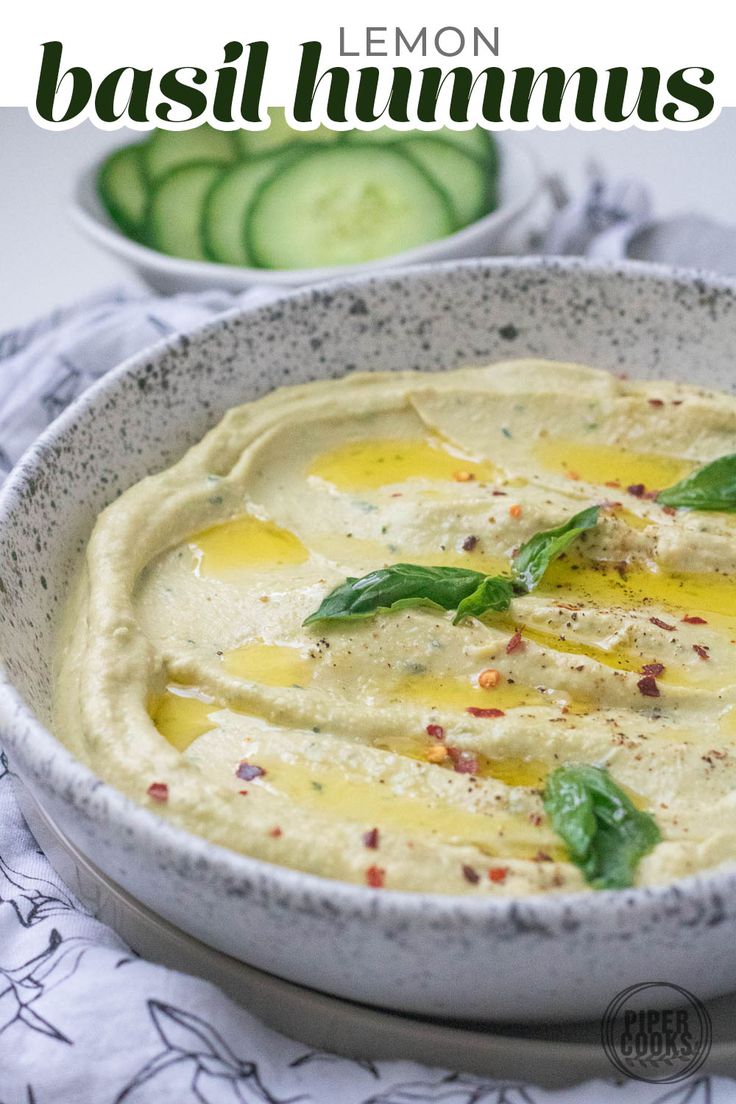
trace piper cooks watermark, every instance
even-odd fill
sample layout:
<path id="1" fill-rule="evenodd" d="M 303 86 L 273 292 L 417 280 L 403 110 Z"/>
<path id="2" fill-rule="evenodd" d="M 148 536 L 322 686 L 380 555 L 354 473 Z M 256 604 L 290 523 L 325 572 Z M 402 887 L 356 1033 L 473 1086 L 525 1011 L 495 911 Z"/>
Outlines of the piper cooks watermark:
<path id="1" fill-rule="evenodd" d="M 654 1084 L 666 1084 L 685 1080 L 699 1070 L 709 1055 L 712 1039 L 712 1023 L 707 1009 L 699 999 L 678 985 L 662 982 L 647 982 L 631 986 L 619 993 L 608 1006 L 601 1022 L 601 1039 L 606 1054 L 614 1067 L 626 1077 Z"/>

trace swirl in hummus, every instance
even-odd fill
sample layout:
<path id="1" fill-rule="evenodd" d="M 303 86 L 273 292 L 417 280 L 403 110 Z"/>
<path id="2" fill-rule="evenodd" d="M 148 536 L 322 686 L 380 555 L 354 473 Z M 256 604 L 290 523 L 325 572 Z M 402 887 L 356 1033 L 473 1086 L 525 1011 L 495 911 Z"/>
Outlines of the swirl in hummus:
<path id="1" fill-rule="evenodd" d="M 97 521 L 61 635 L 56 683 L 56 732 L 100 777 L 172 821 L 230 849 L 328 877 L 387 889 L 516 895 L 588 888 L 544 810 L 545 779 L 562 764 L 602 766 L 635 806 L 654 817 L 661 837 L 637 866 L 636 884 L 657 884 L 732 861 L 736 852 L 736 530 L 730 514 L 663 507 L 652 494 L 734 448 L 736 399 L 668 382 L 630 382 L 584 366 L 526 360 L 442 373 L 367 374 L 287 388 L 235 409 L 176 465 L 137 484 L 106 509 Z M 602 504 L 599 523 L 558 558 L 534 592 L 513 598 L 509 609 L 454 624 L 452 611 L 408 607 L 354 622 L 302 625 L 334 587 L 382 566 L 403 562 L 501 572 L 522 542 L 592 504 Z"/>

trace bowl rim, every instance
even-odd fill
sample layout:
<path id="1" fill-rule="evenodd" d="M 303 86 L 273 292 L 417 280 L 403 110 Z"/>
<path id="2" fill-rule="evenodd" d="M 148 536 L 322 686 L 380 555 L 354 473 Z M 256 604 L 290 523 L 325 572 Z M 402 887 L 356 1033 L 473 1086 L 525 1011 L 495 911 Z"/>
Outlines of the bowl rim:
<path id="1" fill-rule="evenodd" d="M 650 916 L 671 904 L 673 895 L 701 904 L 703 896 L 736 889 L 736 864 L 699 872 L 661 884 L 616 890 L 580 890 L 562 893 L 505 896 L 417 892 L 387 888 L 382 891 L 273 863 L 228 849 L 160 817 L 104 781 L 62 744 L 35 714 L 11 680 L 4 658 L 0 653 L 0 721 L 3 744 L 23 769 L 18 772 L 22 782 L 30 775 L 41 789 L 63 795 L 83 818 L 119 830 L 119 838 L 136 838 L 147 854 L 161 854 L 164 847 L 179 858 L 186 857 L 190 871 L 203 862 L 221 878 L 255 882 L 264 879 L 285 892 L 329 900 L 332 907 L 377 921 L 380 917 L 420 917 L 430 909 L 434 918 L 472 923 L 507 919 L 518 922 L 528 908 L 534 925 L 541 921 L 564 926 L 573 910 L 577 923 L 610 927 L 613 908 L 638 906 Z M 730 293 L 736 299 L 736 280 L 698 270 L 636 261 L 597 262 L 575 257 L 522 256 L 450 260 L 295 289 L 264 305 L 232 308 L 185 333 L 170 335 L 127 358 L 92 384 L 45 429 L 16 463 L 0 489 L 0 529 L 4 528 L 35 474 L 53 454 L 54 441 L 128 375 L 192 341 L 205 341 L 228 323 L 270 312 L 276 307 L 307 303 L 322 295 L 357 291 L 370 285 L 426 278 L 444 272 L 515 269 L 532 273 L 580 273 L 627 280 L 633 278 L 699 288 L 705 293 Z M 16 740 L 12 732 L 22 725 L 26 739 Z"/>
<path id="2" fill-rule="evenodd" d="M 543 183 L 543 173 L 538 157 L 523 140 L 511 145 L 511 158 L 517 158 L 521 166 L 525 187 L 518 188 L 513 197 L 485 215 L 450 234 L 399 253 L 357 264 L 295 269 L 272 269 L 232 265 L 209 260 L 195 260 L 171 256 L 130 238 L 117 227 L 102 206 L 96 185 L 99 169 L 111 152 L 124 148 L 123 144 L 99 156 L 77 174 L 69 202 L 69 211 L 76 226 L 97 243 L 139 267 L 154 268 L 163 274 L 209 281 L 216 277 L 219 283 L 235 287 L 257 284 L 276 287 L 302 287 L 327 280 L 375 273 L 413 264 L 428 263 L 435 259 L 436 250 L 451 247 L 460 248 L 480 234 L 510 223 L 525 213 L 540 194 Z M 503 157 L 508 156 L 508 149 L 503 148 Z M 501 174 L 505 170 L 501 161 Z"/>

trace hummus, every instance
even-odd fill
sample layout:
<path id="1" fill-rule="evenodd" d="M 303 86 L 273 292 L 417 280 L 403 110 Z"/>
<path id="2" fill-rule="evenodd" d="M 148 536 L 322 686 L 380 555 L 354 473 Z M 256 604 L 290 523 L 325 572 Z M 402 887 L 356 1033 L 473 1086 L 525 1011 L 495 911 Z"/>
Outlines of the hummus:
<path id="1" fill-rule="evenodd" d="M 516 895 L 587 888 L 545 812 L 542 793 L 547 775 L 563 763 L 597 764 L 658 824 L 662 840 L 638 863 L 637 884 L 656 884 L 734 860 L 736 849 L 736 524 L 733 515 L 662 508 L 650 492 L 674 484 L 697 466 L 734 450 L 736 398 L 671 383 L 627 381 L 583 366 L 527 360 L 443 373 L 363 374 L 281 390 L 234 410 L 175 466 L 136 484 L 99 516 L 61 634 L 56 677 L 56 724 L 59 737 L 104 780 L 173 822 L 230 849 L 323 876 L 387 889 Z M 503 571 L 520 543 L 595 503 L 604 503 L 599 522 L 551 566 L 537 590 L 513 600 L 508 611 L 453 624 L 453 613 L 433 608 L 406 608 L 359 621 L 302 626 L 328 593 L 349 578 L 398 562 Z"/>

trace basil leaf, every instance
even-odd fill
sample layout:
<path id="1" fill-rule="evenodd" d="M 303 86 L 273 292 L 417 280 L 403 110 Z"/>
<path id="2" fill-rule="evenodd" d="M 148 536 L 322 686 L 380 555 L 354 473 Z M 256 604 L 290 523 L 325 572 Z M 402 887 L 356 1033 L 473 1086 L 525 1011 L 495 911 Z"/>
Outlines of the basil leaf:
<path id="1" fill-rule="evenodd" d="M 605 770 L 587 765 L 571 765 L 559 768 L 550 775 L 545 786 L 544 805 L 554 829 L 567 845 L 572 861 L 579 866 L 590 886 L 601 889 L 624 888 L 632 885 L 637 864 L 662 838 L 655 820 L 648 813 L 638 810 Z"/>
<path id="2" fill-rule="evenodd" d="M 319 608 L 304 621 L 304 626 L 321 621 L 357 620 L 367 618 L 379 612 L 426 605 L 447 610 L 456 609 L 465 598 L 476 590 L 486 577 L 480 572 L 455 567 L 431 567 L 409 564 L 396 564 L 372 572 L 360 578 L 349 578 L 326 596 Z"/>
<path id="3" fill-rule="evenodd" d="M 706 511 L 711 510 L 715 511 L 732 512 L 736 510 L 736 454 L 731 454 L 722 457 L 698 469 L 672 486 L 660 492 L 656 501 L 670 507 L 686 507 Z"/>
<path id="4" fill-rule="evenodd" d="M 579 535 L 595 526 L 598 520 L 600 507 L 592 506 L 578 513 L 557 528 L 537 533 L 524 544 L 513 558 L 512 565 L 515 577 L 528 593 L 538 585 L 552 561 L 558 557 Z"/>
<path id="5" fill-rule="evenodd" d="M 490 610 L 503 611 L 508 609 L 514 594 L 528 592 L 539 583 L 549 565 L 579 535 L 596 524 L 600 508 L 596 506 L 582 511 L 555 529 L 536 534 L 522 546 L 512 562 L 514 578 L 509 580 L 502 576 L 489 576 L 473 570 L 451 567 L 428 567 L 411 564 L 397 564 L 371 572 L 360 578 L 350 577 L 327 595 L 318 609 L 303 622 L 305 626 L 316 622 L 365 619 L 379 612 L 419 606 L 426 606 L 457 611 L 454 624 L 469 616 L 479 616 Z"/>
<path id="6" fill-rule="evenodd" d="M 474 591 L 461 601 L 457 608 L 453 624 L 457 624 L 468 616 L 480 617 L 486 612 L 490 610 L 501 612 L 508 609 L 514 594 L 514 590 L 511 580 L 501 576 L 486 576 Z"/>

